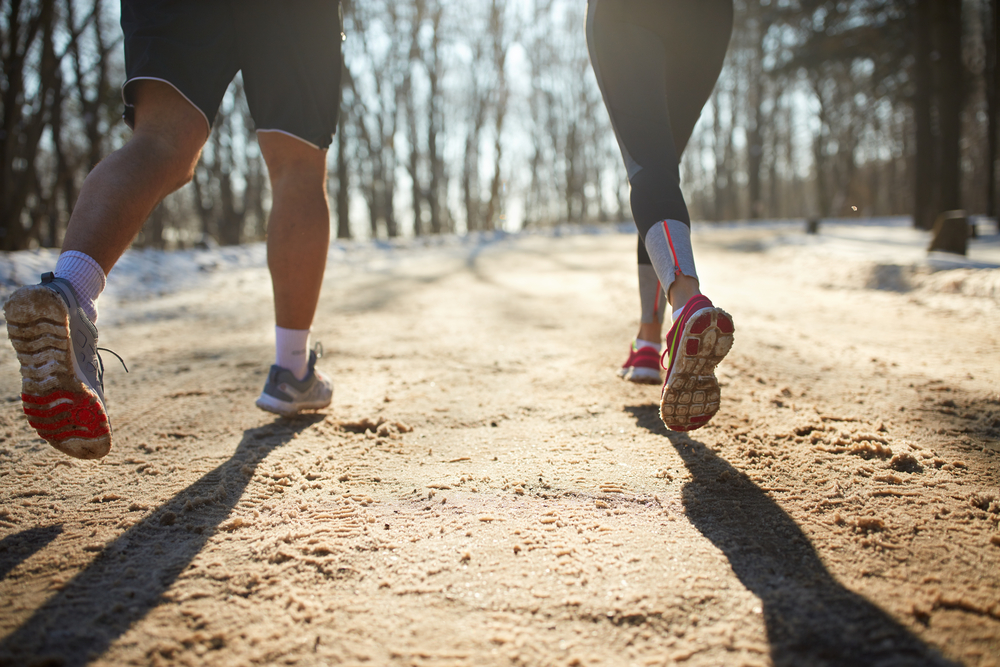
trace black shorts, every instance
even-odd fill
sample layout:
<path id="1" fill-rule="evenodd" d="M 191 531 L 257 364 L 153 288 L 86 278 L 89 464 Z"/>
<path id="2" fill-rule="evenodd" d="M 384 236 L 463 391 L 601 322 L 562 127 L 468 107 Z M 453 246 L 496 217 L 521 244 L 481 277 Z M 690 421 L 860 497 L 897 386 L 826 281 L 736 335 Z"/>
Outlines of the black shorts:
<path id="1" fill-rule="evenodd" d="M 161 80 L 171 85 L 203 113 L 210 128 L 228 86 L 238 71 L 242 70 L 245 93 L 257 131 L 281 131 L 321 148 L 329 147 L 337 125 L 340 102 L 342 24 L 339 1 L 335 0 L 122 0 L 121 22 L 124 35 L 126 79 L 122 92 L 126 107 L 125 118 L 131 127 L 134 120 L 132 82 L 144 79 Z"/>

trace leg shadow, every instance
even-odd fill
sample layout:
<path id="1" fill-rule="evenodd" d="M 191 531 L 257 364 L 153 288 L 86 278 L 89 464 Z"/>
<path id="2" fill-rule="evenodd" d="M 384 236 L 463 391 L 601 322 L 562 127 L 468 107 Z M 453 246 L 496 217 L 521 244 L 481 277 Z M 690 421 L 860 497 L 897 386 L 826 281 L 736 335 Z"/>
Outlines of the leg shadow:
<path id="1" fill-rule="evenodd" d="M 281 419 L 265 426 L 246 431 L 232 457 L 180 492 L 110 544 L 84 569 L 19 627 L 0 642 L 0 665 L 49 664 L 84 665 L 104 653 L 113 642 L 160 603 L 163 595 L 202 549 L 242 496 L 258 465 L 273 451 L 291 440 L 294 435 L 324 417 L 311 415 L 289 420 Z M 122 580 L 134 576 L 134 589 Z"/>
<path id="2" fill-rule="evenodd" d="M 773 663 L 778 666 L 843 666 L 914 667 L 954 665 L 871 602 L 840 585 L 826 569 L 810 542 L 792 518 L 748 478 L 706 446 L 682 434 L 669 432 L 659 423 L 656 406 L 627 406 L 639 425 L 657 433 L 665 433 L 694 478 L 682 489 L 683 501 L 689 520 L 725 554 L 741 583 L 761 600 Z"/>
<path id="3" fill-rule="evenodd" d="M 0 540 L 0 580 L 4 579 L 19 564 L 45 547 L 63 531 L 60 523 L 55 525 L 32 528 L 6 537 Z"/>

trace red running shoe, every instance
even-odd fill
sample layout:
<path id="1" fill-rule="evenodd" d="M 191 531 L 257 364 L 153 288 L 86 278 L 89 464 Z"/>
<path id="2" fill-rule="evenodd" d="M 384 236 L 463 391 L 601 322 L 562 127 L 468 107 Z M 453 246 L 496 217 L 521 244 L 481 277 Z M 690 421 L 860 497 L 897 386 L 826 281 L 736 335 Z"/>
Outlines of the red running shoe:
<path id="1" fill-rule="evenodd" d="M 636 348 L 636 343 L 632 342 L 628 359 L 618 372 L 618 376 L 627 381 L 643 384 L 659 384 L 662 380 L 660 368 L 659 352 L 651 347 Z"/>
<path id="2" fill-rule="evenodd" d="M 713 371 L 731 349 L 734 338 L 734 327 L 732 319 L 726 312 L 714 306 L 708 298 L 702 295 L 697 295 L 689 300 L 668 333 L 662 362 L 667 374 L 661 393 L 660 415 L 665 425 L 673 431 L 691 431 L 705 425 L 718 411 L 720 403 L 720 387 Z"/>

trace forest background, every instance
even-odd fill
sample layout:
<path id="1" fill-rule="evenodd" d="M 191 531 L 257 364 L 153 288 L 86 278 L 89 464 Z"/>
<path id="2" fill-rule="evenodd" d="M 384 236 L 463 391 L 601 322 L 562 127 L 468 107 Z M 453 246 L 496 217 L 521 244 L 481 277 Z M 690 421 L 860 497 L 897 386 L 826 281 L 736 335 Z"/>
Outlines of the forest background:
<path id="1" fill-rule="evenodd" d="M 736 0 L 735 28 L 724 70 L 684 155 L 681 178 L 693 217 L 700 220 L 893 215 L 912 215 L 916 226 L 929 229 L 939 212 L 956 209 L 994 217 L 997 203 L 997 0 Z M 344 0 L 344 93 L 340 125 L 329 155 L 329 193 L 337 238 L 386 238 L 544 227 L 555 224 L 629 219 L 625 172 L 589 62 L 585 38 L 583 0 Z M 124 69 L 119 7 L 113 0 L 0 0 L 0 251 L 59 246 L 83 179 L 98 161 L 128 140 L 120 92 Z M 178 248 L 201 244 L 234 244 L 263 239 L 270 202 L 267 176 L 238 76 L 226 95 L 192 183 L 166 199 L 150 217 L 136 242 L 137 247 Z"/>

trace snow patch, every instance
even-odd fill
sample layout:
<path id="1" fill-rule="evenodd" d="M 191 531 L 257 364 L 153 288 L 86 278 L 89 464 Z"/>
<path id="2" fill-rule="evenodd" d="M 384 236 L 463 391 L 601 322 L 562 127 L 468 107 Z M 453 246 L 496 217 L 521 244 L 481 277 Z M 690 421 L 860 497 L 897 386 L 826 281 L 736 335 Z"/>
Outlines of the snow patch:
<path id="1" fill-rule="evenodd" d="M 776 259 L 800 265 L 803 274 L 832 287 L 909 291 L 916 290 L 1000 300 L 1000 236 L 993 221 L 977 221 L 978 238 L 970 240 L 968 257 L 928 252 L 929 232 L 912 228 L 909 217 L 821 220 L 818 234 L 806 234 L 806 220 L 739 221 L 720 223 L 694 222 L 694 233 L 709 238 L 739 229 L 762 234 L 736 247 L 742 251 L 775 253 Z M 203 289 L 212 285 L 212 276 L 238 270 L 267 268 L 265 243 L 174 251 L 132 249 L 126 252 L 110 274 L 105 296 L 119 302 L 143 300 L 192 289 Z M 331 244 L 328 262 L 330 269 L 369 267 L 433 249 L 456 255 L 476 254 L 488 246 L 535 235 L 558 237 L 579 235 L 636 234 L 633 222 L 605 224 L 571 225 L 512 233 L 497 231 L 470 234 L 353 242 L 337 241 Z M 54 248 L 0 253 L 0 299 L 6 299 L 17 287 L 38 282 L 40 274 L 53 269 L 59 254 Z"/>

